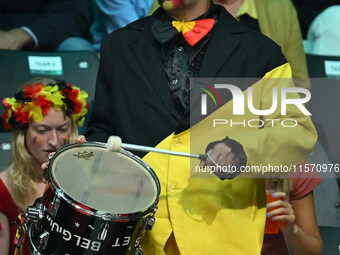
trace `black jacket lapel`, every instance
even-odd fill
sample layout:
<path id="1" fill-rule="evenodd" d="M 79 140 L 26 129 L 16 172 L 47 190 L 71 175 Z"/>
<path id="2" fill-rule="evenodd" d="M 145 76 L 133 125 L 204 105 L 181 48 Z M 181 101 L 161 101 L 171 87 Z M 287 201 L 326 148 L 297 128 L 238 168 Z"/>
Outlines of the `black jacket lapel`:
<path id="1" fill-rule="evenodd" d="M 248 31 L 248 30 L 239 24 L 237 20 L 233 18 L 230 14 L 225 11 L 223 7 L 216 5 L 218 6 L 214 6 L 219 14 L 218 22 L 213 29 L 211 38 L 207 47 L 200 70 L 199 77 L 216 77 L 222 67 L 227 61 L 232 54 L 236 49 L 239 43 L 237 39 L 234 38 L 233 34 L 241 32 Z"/>
<path id="2" fill-rule="evenodd" d="M 159 43 L 153 37 L 151 33 L 151 26 L 143 26 L 141 30 L 140 37 L 135 41 L 131 43 L 131 49 L 134 53 L 136 57 L 138 62 L 143 70 L 155 92 L 159 97 L 165 106 L 173 116 L 177 116 L 176 111 L 174 107 L 169 88 L 167 87 L 168 82 L 165 75 L 164 71 L 163 62 L 161 54 L 161 49 Z M 138 27 L 133 27 L 134 22 L 129 26 L 135 29 L 138 29 Z"/>

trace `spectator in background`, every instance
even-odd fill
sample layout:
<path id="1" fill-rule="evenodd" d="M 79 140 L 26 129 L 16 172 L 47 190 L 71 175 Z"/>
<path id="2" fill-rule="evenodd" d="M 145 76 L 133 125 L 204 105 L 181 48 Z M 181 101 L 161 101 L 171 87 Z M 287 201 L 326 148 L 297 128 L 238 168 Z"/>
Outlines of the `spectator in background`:
<path id="1" fill-rule="evenodd" d="M 11 50 L 63 51 L 68 50 L 93 50 L 92 46 L 88 40 L 90 40 L 89 25 L 90 27 L 90 14 L 87 0 L 15 0 L 0 0 L 0 49 Z"/>
<path id="2" fill-rule="evenodd" d="M 227 0 L 214 0 L 215 3 L 220 4 L 225 7 L 228 12 L 238 19 L 240 23 L 251 29 L 258 31 L 275 41 L 282 49 L 283 54 L 287 59 L 291 66 L 296 86 L 303 87 L 309 89 L 311 84 L 307 81 L 308 76 L 308 72 L 299 23 L 296 12 L 291 0 L 237 0 L 233 1 Z"/>
<path id="3" fill-rule="evenodd" d="M 87 93 L 62 81 L 57 82 L 56 80 L 47 78 L 36 78 L 31 81 L 19 92 L 12 98 L 6 98 L 3 100 L 6 110 L 2 118 L 5 128 L 12 130 L 13 157 L 14 159 L 11 165 L 6 168 L 0 175 L 0 250 L 2 255 L 14 254 L 15 246 L 13 242 L 16 232 L 16 226 L 14 222 L 20 213 L 25 211 L 29 205 L 32 205 L 37 198 L 42 196 L 45 189 L 45 183 L 40 165 L 48 160 L 48 154 L 54 152 L 60 147 L 70 141 L 73 142 L 78 134 L 77 125 L 82 125 L 88 106 L 86 101 Z M 25 240 L 22 249 L 23 255 L 29 255 L 28 246 Z"/>
<path id="4" fill-rule="evenodd" d="M 340 5 L 335 5 L 330 7 L 329 7 L 319 14 L 313 21 L 308 31 L 307 40 L 310 44 L 310 50 L 308 53 L 317 55 L 340 56 L 340 33 L 339 29 L 340 25 Z"/>
<path id="5" fill-rule="evenodd" d="M 314 201 L 313 190 L 320 184 L 322 180 L 309 164 L 304 163 L 301 169 L 308 169 L 308 172 L 301 172 L 298 170 L 290 173 L 290 178 L 270 178 L 266 180 L 266 185 L 267 189 L 276 189 L 275 196 L 281 199 L 267 204 L 267 209 L 276 208 L 267 214 L 267 217 L 273 218 L 273 221 L 278 221 L 280 229 L 277 234 L 264 234 L 264 242 L 261 255 L 272 255 L 274 250 L 276 255 L 301 255 L 322 255 L 322 240 L 319 232 L 314 205 Z"/>
<path id="6" fill-rule="evenodd" d="M 153 0 L 94 0 L 94 22 L 91 28 L 91 32 L 93 39 L 93 45 L 96 51 L 99 51 L 101 44 L 102 40 L 109 34 L 113 31 L 126 25 L 140 18 L 147 16 L 149 12 Z"/>

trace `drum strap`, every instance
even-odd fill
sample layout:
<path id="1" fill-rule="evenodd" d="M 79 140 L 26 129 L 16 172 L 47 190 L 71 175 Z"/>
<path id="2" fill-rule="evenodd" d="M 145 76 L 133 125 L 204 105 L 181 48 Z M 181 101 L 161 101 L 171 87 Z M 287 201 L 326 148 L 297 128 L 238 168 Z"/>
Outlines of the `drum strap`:
<path id="1" fill-rule="evenodd" d="M 14 255 L 22 255 L 22 245 L 24 241 L 26 236 L 26 232 L 25 223 L 26 221 L 24 215 L 25 217 L 25 213 L 21 213 L 16 220 L 15 223 L 17 227 L 17 230 L 15 238 L 13 241 L 16 247 Z"/>

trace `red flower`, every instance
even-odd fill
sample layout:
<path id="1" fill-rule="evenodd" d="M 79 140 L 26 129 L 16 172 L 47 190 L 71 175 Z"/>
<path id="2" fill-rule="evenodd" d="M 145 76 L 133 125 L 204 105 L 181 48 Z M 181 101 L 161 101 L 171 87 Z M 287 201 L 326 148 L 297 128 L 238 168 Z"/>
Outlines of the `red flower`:
<path id="1" fill-rule="evenodd" d="M 4 125 L 4 129 L 7 130 L 13 127 L 7 122 L 5 122 Z"/>
<path id="2" fill-rule="evenodd" d="M 72 87 L 70 84 L 66 84 L 66 88 L 65 88 L 61 90 L 60 89 L 61 94 L 67 98 L 69 93 L 71 92 L 73 88 Z"/>
<path id="3" fill-rule="evenodd" d="M 42 83 L 35 83 L 37 84 L 26 86 L 25 84 L 24 88 L 25 86 L 24 94 L 25 92 L 25 97 L 33 98 L 36 94 L 40 92 L 44 86 L 44 84 Z"/>
<path id="4" fill-rule="evenodd" d="M 69 98 L 71 101 L 76 102 L 77 100 L 77 98 L 79 94 L 79 90 L 73 89 L 69 94 Z"/>
<path id="5" fill-rule="evenodd" d="M 80 113 L 83 106 L 83 104 L 78 100 L 79 90 L 75 89 L 73 89 L 69 94 L 69 99 L 75 104 L 74 107 L 74 113 L 76 114 Z"/>
<path id="6" fill-rule="evenodd" d="M 2 101 L 2 104 L 3 102 L 4 106 L 8 107 L 12 106 L 6 102 L 7 97 L 6 99 L 5 97 Z"/>
<path id="7" fill-rule="evenodd" d="M 47 114 L 52 104 L 52 102 L 48 100 L 45 99 L 45 96 L 41 96 L 37 97 L 34 101 L 31 101 L 36 105 L 40 106 L 42 110 L 42 114 L 45 115 Z"/>
<path id="8" fill-rule="evenodd" d="M 82 108 L 82 103 L 78 101 L 76 102 L 75 103 L 75 107 L 74 105 L 75 113 L 76 114 L 80 113 L 80 112 Z"/>
<path id="9" fill-rule="evenodd" d="M 15 117 L 16 123 L 17 121 L 20 125 L 24 125 L 28 122 L 29 116 L 29 112 L 22 112 L 22 108 L 25 106 L 23 105 L 19 107 L 18 106 L 16 113 L 15 112 Z"/>

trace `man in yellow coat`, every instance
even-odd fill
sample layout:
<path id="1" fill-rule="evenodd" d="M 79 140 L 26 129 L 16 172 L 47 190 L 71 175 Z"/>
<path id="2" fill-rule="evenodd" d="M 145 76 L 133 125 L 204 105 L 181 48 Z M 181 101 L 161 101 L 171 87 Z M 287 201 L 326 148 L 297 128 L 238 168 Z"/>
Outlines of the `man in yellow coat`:
<path id="1" fill-rule="evenodd" d="M 293 83 L 285 79 L 292 76 L 290 66 L 277 45 L 269 39 L 240 25 L 222 6 L 214 5 L 210 0 L 165 0 L 161 7 L 151 16 L 132 23 L 108 36 L 102 44 L 94 107 L 86 135 L 88 140 L 106 141 L 110 135 L 119 135 L 124 142 L 150 146 L 177 151 L 203 153 L 210 142 L 221 141 L 208 146 L 209 160 L 202 162 L 181 157 L 151 153 L 146 155 L 138 153 L 153 169 L 160 180 L 161 190 L 154 228 L 146 233 L 142 245 L 145 254 L 205 254 L 252 254 L 260 254 L 263 240 L 266 208 L 263 166 L 282 166 L 288 170 L 304 161 L 312 150 L 316 140 L 316 133 L 308 114 L 302 111 L 303 105 L 286 104 L 285 114 L 281 114 L 281 98 L 285 95 L 291 100 L 301 100 L 297 93 L 284 93 L 286 87 L 293 92 Z M 201 102 L 193 90 L 200 86 L 190 85 L 190 78 L 227 78 L 257 78 L 255 82 L 244 82 L 239 86 L 245 102 L 251 92 L 253 109 L 246 103 L 241 115 L 235 115 L 234 99 L 226 92 L 220 107 L 206 115 L 196 114 Z M 200 166 L 235 166 L 238 170 L 235 175 L 200 172 Z M 260 114 L 256 110 L 273 109 L 265 114 Z M 273 97 L 273 88 L 277 88 L 277 99 Z M 278 107 L 272 107 L 274 101 L 278 103 Z M 294 123 L 288 127 L 287 119 Z M 241 168 L 250 172 L 240 173 Z M 235 124 L 230 126 L 230 119 Z M 214 89 L 215 83 L 209 85 Z"/>

